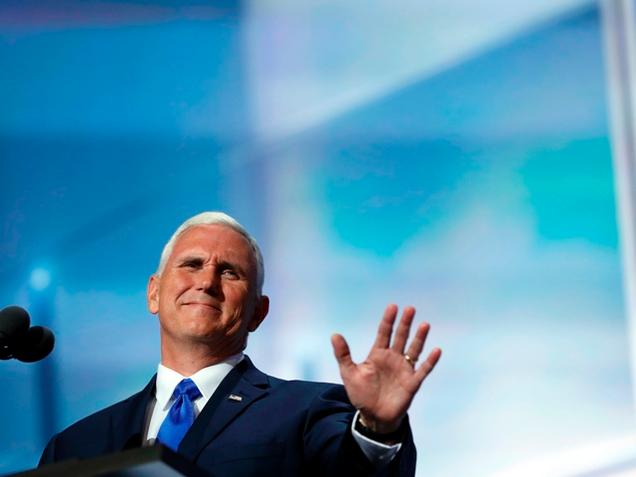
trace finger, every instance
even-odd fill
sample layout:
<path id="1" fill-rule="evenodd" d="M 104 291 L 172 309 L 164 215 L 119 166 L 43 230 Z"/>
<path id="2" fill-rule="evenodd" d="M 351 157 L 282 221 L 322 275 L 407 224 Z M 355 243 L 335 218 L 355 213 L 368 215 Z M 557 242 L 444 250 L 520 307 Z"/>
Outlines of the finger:
<path id="1" fill-rule="evenodd" d="M 394 350 L 401 354 L 403 354 L 410 330 L 411 325 L 415 314 L 415 309 L 410 306 L 404 309 L 400 322 L 396 330 L 392 348 Z"/>
<path id="2" fill-rule="evenodd" d="M 419 325 L 419 326 L 406 354 L 415 361 L 417 361 L 423 349 L 430 326 L 428 323 L 423 323 Z"/>
<path id="3" fill-rule="evenodd" d="M 420 383 L 429 375 L 435 367 L 441 357 L 442 351 L 440 348 L 434 348 L 429 354 L 426 360 L 420 366 L 417 370 L 415 374 Z"/>
<path id="4" fill-rule="evenodd" d="M 398 306 L 390 303 L 385 310 L 379 326 L 378 331 L 374 345 L 374 347 L 387 349 L 389 345 L 394 324 L 397 314 Z"/>
<path id="5" fill-rule="evenodd" d="M 350 349 L 346 341 L 342 335 L 338 334 L 334 334 L 331 338 L 332 348 L 333 346 L 334 355 L 338 363 L 340 370 L 341 374 L 343 374 L 356 366 L 351 357 Z"/>

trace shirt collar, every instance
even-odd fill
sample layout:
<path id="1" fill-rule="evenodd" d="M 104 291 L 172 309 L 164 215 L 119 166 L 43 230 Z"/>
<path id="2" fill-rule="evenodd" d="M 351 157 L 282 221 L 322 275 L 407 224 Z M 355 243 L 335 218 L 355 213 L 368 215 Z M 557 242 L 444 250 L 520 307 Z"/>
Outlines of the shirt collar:
<path id="1" fill-rule="evenodd" d="M 208 401 L 221 382 L 229 373 L 244 357 L 242 352 L 232 356 L 219 363 L 209 366 L 188 377 L 195 383 L 202 395 L 204 402 Z M 186 377 L 160 363 L 157 369 L 155 396 L 158 406 L 162 409 L 166 409 L 171 402 L 171 398 L 175 388 Z"/>

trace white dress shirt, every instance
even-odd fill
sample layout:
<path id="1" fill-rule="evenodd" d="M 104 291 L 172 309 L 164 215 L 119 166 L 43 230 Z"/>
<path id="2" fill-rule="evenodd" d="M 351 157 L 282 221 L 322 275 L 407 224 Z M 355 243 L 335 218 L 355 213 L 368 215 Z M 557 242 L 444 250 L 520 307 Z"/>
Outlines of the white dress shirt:
<path id="1" fill-rule="evenodd" d="M 186 377 L 171 369 L 160 364 L 158 365 L 155 392 L 155 397 L 149 404 L 146 414 L 146 424 L 145 441 L 147 445 L 152 445 L 156 439 L 158 432 L 174 401 L 172 395 L 177 385 Z M 202 395 L 194 401 L 195 413 L 195 419 L 207 403 L 221 382 L 229 373 L 243 358 L 243 354 L 239 353 L 230 357 L 223 362 L 201 369 L 189 377 L 196 385 Z"/>
<path id="2" fill-rule="evenodd" d="M 174 401 L 172 395 L 178 383 L 187 378 L 171 369 L 159 364 L 157 374 L 154 399 L 150 400 L 146 413 L 146 418 L 144 438 L 145 445 L 152 445 L 155 441 L 160 428 Z M 228 358 L 222 362 L 202 369 L 189 377 L 196 385 L 202 395 L 194 401 L 195 417 L 199 414 L 214 393 L 221 382 L 229 373 L 243 358 L 243 354 L 239 353 Z M 354 438 L 367 458 L 374 464 L 390 461 L 400 449 L 401 444 L 388 445 L 367 438 L 353 428 L 359 413 L 355 414 L 351 429 Z"/>

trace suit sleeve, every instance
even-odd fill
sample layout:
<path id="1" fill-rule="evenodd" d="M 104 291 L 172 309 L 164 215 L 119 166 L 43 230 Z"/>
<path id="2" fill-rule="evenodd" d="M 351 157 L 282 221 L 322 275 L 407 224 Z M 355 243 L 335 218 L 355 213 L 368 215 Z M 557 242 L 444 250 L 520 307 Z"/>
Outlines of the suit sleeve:
<path id="1" fill-rule="evenodd" d="M 310 469 L 315 475 L 377 477 L 414 476 L 416 455 L 411 432 L 409 427 L 399 452 L 388 464 L 374 465 L 366 457 L 352 435 L 351 424 L 356 410 L 350 405 L 343 386 L 331 386 L 315 398 L 309 410 L 304 432 L 304 441 L 305 459 Z"/>
<path id="2" fill-rule="evenodd" d="M 55 455 L 55 451 L 56 441 L 57 435 L 54 435 L 49 441 L 43 452 L 39 461 L 38 466 L 39 467 L 52 463 L 56 461 Z"/>

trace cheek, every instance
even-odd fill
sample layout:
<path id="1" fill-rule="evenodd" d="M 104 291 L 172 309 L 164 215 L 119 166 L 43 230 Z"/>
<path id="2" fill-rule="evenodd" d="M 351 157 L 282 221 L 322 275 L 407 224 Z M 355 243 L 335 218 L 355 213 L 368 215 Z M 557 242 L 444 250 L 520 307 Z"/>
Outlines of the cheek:
<path id="1" fill-rule="evenodd" d="M 160 307 L 167 307 L 174 308 L 178 303 L 179 298 L 191 287 L 190 281 L 187 277 L 177 276 L 173 276 L 164 284 L 159 295 L 159 303 Z"/>
<path id="2" fill-rule="evenodd" d="M 243 306 L 240 304 L 235 304 L 230 311 L 228 309 L 228 324 L 230 328 L 234 329 L 239 328 L 242 320 L 243 312 Z"/>
<path id="3" fill-rule="evenodd" d="M 250 309 L 252 301 L 248 298 L 246 290 L 242 289 L 228 291 L 227 298 L 231 298 L 231 305 L 228 311 L 230 321 L 233 325 L 240 326 L 240 322 L 249 320 Z"/>

